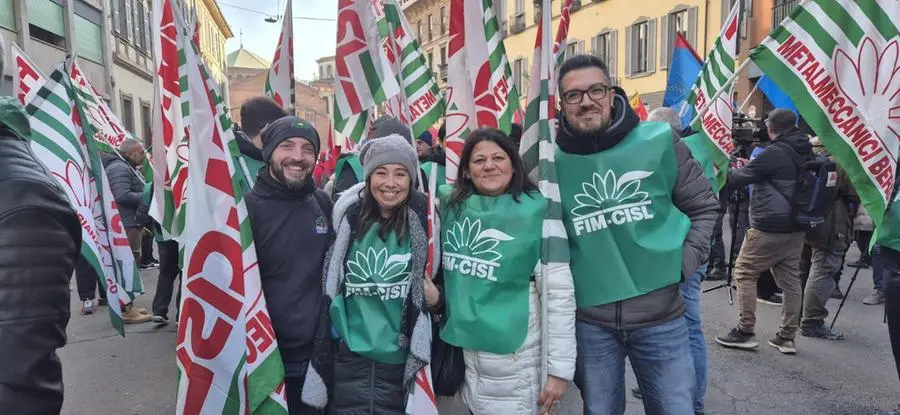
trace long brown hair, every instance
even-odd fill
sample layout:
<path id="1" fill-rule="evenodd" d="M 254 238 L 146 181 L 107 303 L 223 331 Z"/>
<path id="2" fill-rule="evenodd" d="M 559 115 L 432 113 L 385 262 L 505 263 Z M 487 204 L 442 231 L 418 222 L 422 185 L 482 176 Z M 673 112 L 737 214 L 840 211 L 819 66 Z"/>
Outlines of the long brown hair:
<path id="1" fill-rule="evenodd" d="M 412 186 L 412 177 L 410 172 L 407 172 L 409 183 L 409 188 L 407 192 L 407 196 L 399 205 L 392 209 L 390 217 L 386 218 L 382 217 L 381 212 L 381 208 L 377 201 L 372 194 L 370 177 L 366 178 L 366 184 L 361 190 L 360 229 L 356 239 L 361 240 L 375 222 L 381 225 L 379 232 L 379 237 L 384 241 L 393 230 L 396 234 L 399 241 L 407 236 L 407 207 L 413 191 Z"/>

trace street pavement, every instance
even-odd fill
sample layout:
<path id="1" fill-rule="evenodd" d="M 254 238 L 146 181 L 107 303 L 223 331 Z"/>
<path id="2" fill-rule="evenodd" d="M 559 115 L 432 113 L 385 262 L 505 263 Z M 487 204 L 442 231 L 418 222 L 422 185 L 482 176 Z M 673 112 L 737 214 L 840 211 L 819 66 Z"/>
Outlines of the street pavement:
<path id="1" fill-rule="evenodd" d="M 751 352 L 721 348 L 714 341 L 714 335 L 726 333 L 737 322 L 737 305 L 729 306 L 727 290 L 723 289 L 704 294 L 702 300 L 702 318 L 709 351 L 709 388 L 706 395 L 707 414 L 876 414 L 879 410 L 896 409 L 900 401 L 900 384 L 895 368 L 881 306 L 866 306 L 860 302 L 872 289 L 871 270 L 861 270 L 835 326 L 847 336 L 841 341 L 816 340 L 797 336 L 797 355 L 787 356 L 766 345 L 766 340 L 775 334 L 780 320 L 780 307 L 758 304 L 757 340 L 761 343 L 759 350 Z M 126 326 L 126 337 L 121 339 L 111 327 L 104 307 L 88 317 L 79 315 L 80 304 L 73 287 L 72 298 L 72 316 L 68 328 L 68 345 L 59 352 L 64 368 L 65 398 L 62 414 L 173 414 L 175 410 L 176 370 L 174 357 L 175 323 L 160 328 L 153 323 Z M 581 400 L 575 385 L 571 385 L 556 414 L 565 415 L 581 413 Z M 155 290 L 157 271 L 142 272 L 147 293 L 137 299 L 135 304 L 149 309 Z M 644 414 L 640 401 L 631 396 L 630 389 L 637 385 L 629 367 L 626 371 L 627 395 L 627 414 Z M 467 414 L 459 400 L 446 399 L 439 403 L 442 414 Z M 846 268 L 840 283 L 842 289 L 846 291 L 854 269 Z M 839 304 L 839 300 L 829 300 L 828 308 L 834 313 Z M 854 247 L 848 255 L 848 260 L 856 259 L 858 252 Z M 704 288 L 714 286 L 720 282 L 704 282 Z"/>

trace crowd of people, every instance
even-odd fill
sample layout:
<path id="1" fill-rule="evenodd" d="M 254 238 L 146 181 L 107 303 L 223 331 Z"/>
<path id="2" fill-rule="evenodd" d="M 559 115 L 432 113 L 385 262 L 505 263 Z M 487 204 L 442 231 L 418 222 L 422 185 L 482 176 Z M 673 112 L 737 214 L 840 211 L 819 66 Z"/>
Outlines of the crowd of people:
<path id="1" fill-rule="evenodd" d="M 640 387 L 637 391 L 648 414 L 703 414 L 707 375 L 706 345 L 701 327 L 700 290 L 707 273 L 732 267 L 720 250 L 724 212 L 729 209 L 740 245 L 734 253 L 733 275 L 740 310 L 737 327 L 714 338 L 724 347 L 755 349 L 756 302 L 763 300 L 781 301 L 782 323 L 767 343 L 785 354 L 796 353 L 795 335 L 829 339 L 842 337 L 825 326 L 825 302 L 833 293 L 848 245 L 855 240 L 865 254 L 855 266 L 876 268 L 875 292 L 865 300 L 868 305 L 899 297 L 900 253 L 889 249 L 868 250 L 871 228 L 845 175 L 838 169 L 827 224 L 810 233 L 795 222 L 791 200 L 804 161 L 825 150 L 795 127 L 795 114 L 775 109 L 765 120 L 770 144 L 754 158 L 736 156 L 721 194 L 681 136 L 688 136 L 674 111 L 662 109 L 650 113 L 652 122 L 641 122 L 621 89 L 612 85 L 605 62 L 587 54 L 569 57 L 559 69 L 559 122 L 555 150 L 560 194 L 543 196 L 528 176 L 518 149 L 521 127 L 512 136 L 498 129 L 478 128 L 467 136 L 454 184 L 445 184 L 444 130 L 414 138 L 399 120 L 386 116 L 375 121 L 356 152 L 341 155 L 332 174 L 314 179 L 321 142 L 315 127 L 263 97 L 243 103 L 235 165 L 249 214 L 263 290 L 285 369 L 285 390 L 290 414 L 404 413 L 416 372 L 430 362 L 434 373 L 444 373 L 439 392 L 460 396 L 471 414 L 554 413 L 570 381 L 579 387 L 586 414 L 622 414 L 625 409 L 625 358 L 629 358 Z M 79 263 L 80 230 L 79 219 L 56 184 L 27 150 L 28 120 L 12 98 L 0 98 L 0 287 L 0 300 L 0 356 L 16 356 L 0 369 L 0 406 L 12 413 L 58 413 L 62 403 L 61 365 L 54 351 L 65 344 L 69 278 L 75 270 L 83 314 L 94 312 L 97 277 Z M 147 153 L 139 141 L 125 140 L 118 154 L 105 156 L 104 163 L 136 263 L 152 268 L 156 259 L 144 256 L 146 239 L 157 227 L 147 215 L 149 191 L 138 169 Z M 180 273 L 177 242 L 159 241 L 159 280 L 151 312 L 126 304 L 122 314 L 125 323 L 169 322 L 168 308 Z M 568 238 L 569 258 L 561 261 L 541 248 L 547 210 L 562 209 L 563 225 L 548 232 Z M 757 287 L 768 271 L 781 295 L 757 296 Z M 435 244 L 428 245 L 429 221 L 439 224 Z M 434 349 L 461 357 L 434 361 Z M 888 316 L 899 324 L 896 305 L 889 304 Z M 746 191 L 746 197 L 733 204 L 731 195 Z M 429 195 L 437 201 L 437 210 L 429 210 Z M 900 337 L 900 328 L 892 325 L 891 337 Z"/>

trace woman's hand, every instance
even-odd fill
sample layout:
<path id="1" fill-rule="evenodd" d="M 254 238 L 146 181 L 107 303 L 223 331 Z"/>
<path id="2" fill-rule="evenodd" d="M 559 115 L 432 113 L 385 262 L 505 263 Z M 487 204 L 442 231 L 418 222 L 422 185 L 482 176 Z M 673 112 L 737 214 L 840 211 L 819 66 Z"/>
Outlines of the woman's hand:
<path id="1" fill-rule="evenodd" d="M 440 297 L 440 293 L 438 289 L 434 284 L 430 276 L 426 276 L 424 284 L 424 290 L 425 294 L 426 306 L 433 307 L 439 303 Z"/>
<path id="2" fill-rule="evenodd" d="M 539 397 L 538 404 L 541 406 L 539 414 L 553 414 L 558 406 L 559 401 L 565 393 L 567 386 L 567 381 L 550 375 L 545 386 Z"/>

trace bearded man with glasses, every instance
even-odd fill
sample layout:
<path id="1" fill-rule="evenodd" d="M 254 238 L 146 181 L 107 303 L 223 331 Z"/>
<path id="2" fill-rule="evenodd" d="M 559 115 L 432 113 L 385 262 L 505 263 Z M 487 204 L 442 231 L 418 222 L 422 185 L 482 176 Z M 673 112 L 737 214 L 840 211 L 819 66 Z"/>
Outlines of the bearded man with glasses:
<path id="1" fill-rule="evenodd" d="M 606 64 L 595 56 L 575 55 L 564 62 L 559 71 L 560 111 L 556 153 L 558 171 L 561 199 L 571 251 L 571 263 L 578 309 L 576 327 L 577 349 L 576 382 L 582 393 L 585 414 L 623 414 L 625 409 L 624 360 L 628 355 L 643 395 L 645 411 L 649 414 L 694 414 L 694 368 L 679 282 L 696 272 L 708 258 L 711 235 L 720 206 L 699 164 L 666 122 L 640 122 L 621 88 L 612 86 Z"/>

